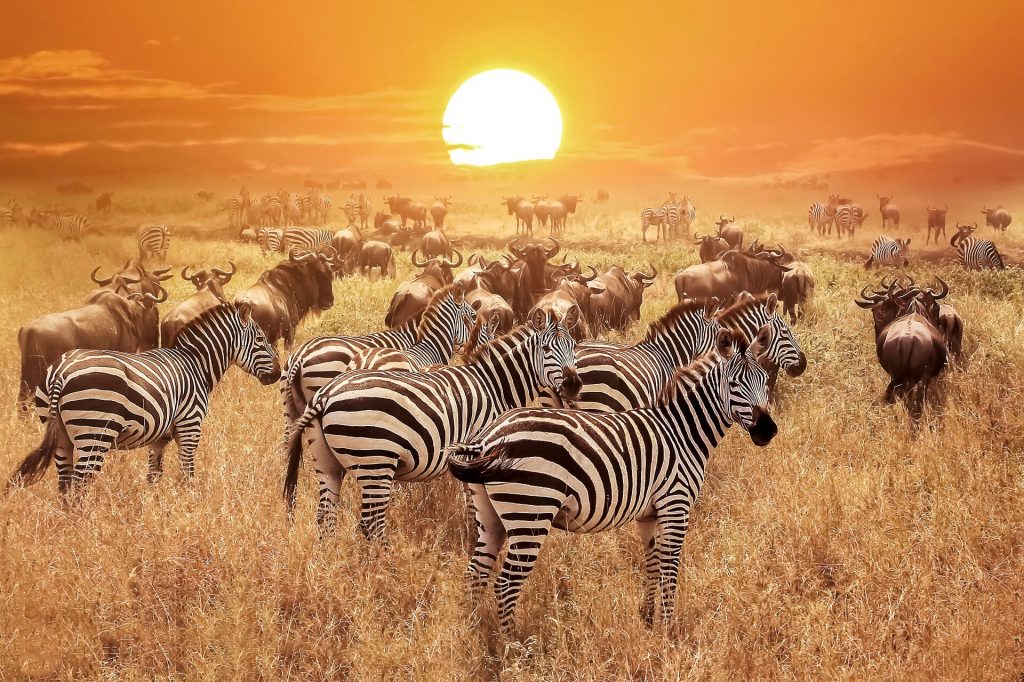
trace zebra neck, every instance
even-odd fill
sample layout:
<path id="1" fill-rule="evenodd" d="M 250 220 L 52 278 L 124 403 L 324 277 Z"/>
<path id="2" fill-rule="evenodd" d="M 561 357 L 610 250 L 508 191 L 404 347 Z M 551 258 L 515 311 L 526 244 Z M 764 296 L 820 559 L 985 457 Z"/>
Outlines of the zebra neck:
<path id="1" fill-rule="evenodd" d="M 709 372 L 694 380 L 681 383 L 675 387 L 673 395 L 653 411 L 666 430 L 675 434 L 706 462 L 710 453 L 719 443 L 733 420 L 724 412 L 721 394 L 725 362 L 719 361 Z"/>
<path id="2" fill-rule="evenodd" d="M 410 347 L 409 352 L 415 356 L 421 366 L 436 364 L 449 364 L 454 353 L 454 341 L 449 337 L 438 331 L 427 333 L 424 338 Z"/>
<path id="3" fill-rule="evenodd" d="M 233 363 L 233 359 L 229 355 L 228 348 L 217 345 L 209 345 L 198 342 L 190 335 L 183 337 L 179 336 L 175 343 L 174 349 L 184 354 L 196 367 L 209 392 L 213 389 Z"/>
<path id="4" fill-rule="evenodd" d="M 673 370 L 675 367 L 689 364 L 698 355 L 710 348 L 711 338 L 701 339 L 700 329 L 687 325 L 667 330 L 659 330 L 653 338 L 640 342 L 636 347 L 645 350 L 658 358 L 662 364 Z"/>
<path id="5" fill-rule="evenodd" d="M 523 407 L 539 397 L 539 385 L 540 379 L 533 361 L 533 354 L 538 351 L 535 337 L 531 336 L 524 339 L 513 340 L 510 345 L 505 345 L 500 341 L 492 342 L 489 346 L 489 352 L 474 363 L 467 366 L 478 378 L 483 386 L 499 397 L 505 408 Z"/>

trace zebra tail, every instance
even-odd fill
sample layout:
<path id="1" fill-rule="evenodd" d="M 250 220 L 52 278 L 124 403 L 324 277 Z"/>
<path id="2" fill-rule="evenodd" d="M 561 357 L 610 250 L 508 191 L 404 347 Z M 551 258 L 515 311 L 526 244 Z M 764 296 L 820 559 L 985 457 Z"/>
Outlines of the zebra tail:
<path id="1" fill-rule="evenodd" d="M 473 444 L 454 444 L 447 449 L 448 454 L 447 465 L 450 472 L 455 478 L 465 483 L 476 484 L 491 482 L 511 468 L 507 455 L 509 449 L 507 445 L 501 444 L 491 447 L 487 454 L 483 454 L 484 445 L 480 442 Z"/>
<path id="2" fill-rule="evenodd" d="M 8 479 L 7 492 L 16 486 L 26 486 L 34 484 L 44 475 L 52 460 L 57 449 L 59 432 L 62 427 L 58 413 L 58 404 L 60 393 L 54 386 L 51 390 L 48 418 L 41 443 L 26 456 Z"/>
<path id="3" fill-rule="evenodd" d="M 286 437 L 286 446 L 288 462 L 283 491 L 283 496 L 286 503 L 289 516 L 292 514 L 295 502 L 297 484 L 303 450 L 302 438 L 304 430 L 319 413 L 319 405 L 315 399 L 294 423 Z"/>

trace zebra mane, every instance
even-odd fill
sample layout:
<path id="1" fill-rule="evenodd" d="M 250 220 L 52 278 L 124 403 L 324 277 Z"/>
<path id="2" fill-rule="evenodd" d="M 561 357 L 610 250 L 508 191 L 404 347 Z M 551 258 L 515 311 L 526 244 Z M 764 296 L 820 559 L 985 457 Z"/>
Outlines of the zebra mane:
<path id="1" fill-rule="evenodd" d="M 510 344 L 506 341 L 513 343 L 520 341 L 528 336 L 533 328 L 529 322 L 515 327 L 505 334 L 493 339 L 487 343 L 476 347 L 465 356 L 465 364 L 472 364 L 501 354 Z"/>
<path id="2" fill-rule="evenodd" d="M 432 296 L 426 308 L 422 314 L 416 330 L 416 336 L 417 340 L 422 340 L 429 323 L 432 323 L 440 313 L 440 305 L 451 292 L 454 288 L 455 284 L 450 284 L 436 291 Z"/>
<path id="3" fill-rule="evenodd" d="M 709 351 L 693 360 L 689 365 L 677 367 L 667 381 L 664 386 L 656 404 L 660 406 L 670 403 L 678 392 L 682 390 L 686 396 L 693 390 L 695 386 L 715 368 L 721 359 L 715 351 Z"/>
<path id="4" fill-rule="evenodd" d="M 698 311 L 702 311 L 705 307 L 707 298 L 696 298 L 694 299 L 688 299 L 672 307 L 660 318 L 651 323 L 644 338 L 645 342 L 655 341 L 658 335 L 666 332 L 681 318 L 690 313 Z"/>
<path id="5" fill-rule="evenodd" d="M 223 314 L 232 314 L 237 310 L 233 303 L 223 302 L 216 306 L 206 310 L 183 326 L 176 334 L 172 347 L 178 347 L 182 339 L 188 336 L 192 336 L 194 330 L 206 325 L 210 320 Z"/>
<path id="6" fill-rule="evenodd" d="M 733 302 L 727 307 L 718 312 L 715 317 L 720 320 L 738 317 L 745 311 L 760 305 L 764 306 L 771 294 L 749 295 L 749 294 L 741 299 Z"/>

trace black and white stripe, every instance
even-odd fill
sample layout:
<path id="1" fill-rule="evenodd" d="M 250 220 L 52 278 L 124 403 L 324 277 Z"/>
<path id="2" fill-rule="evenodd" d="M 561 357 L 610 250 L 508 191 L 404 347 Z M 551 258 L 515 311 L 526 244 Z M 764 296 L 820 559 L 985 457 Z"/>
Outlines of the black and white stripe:
<path id="1" fill-rule="evenodd" d="M 335 234 L 333 230 L 295 227 L 290 227 L 283 230 L 282 241 L 282 248 L 285 252 L 289 253 L 296 248 L 302 251 L 316 251 L 322 247 L 330 245 Z"/>
<path id="2" fill-rule="evenodd" d="M 262 226 L 274 226 L 279 227 L 283 225 L 284 217 L 284 205 L 280 198 L 274 195 L 266 195 L 260 201 L 259 206 Z"/>
<path id="3" fill-rule="evenodd" d="M 303 208 L 305 213 L 313 213 L 313 222 L 323 225 L 327 224 L 332 203 L 330 196 L 322 192 L 315 192 L 303 196 Z"/>
<path id="4" fill-rule="evenodd" d="M 160 262 L 166 261 L 171 235 L 170 229 L 165 224 L 143 224 L 138 228 L 136 233 L 139 252 L 140 261 L 154 259 Z"/>
<path id="5" fill-rule="evenodd" d="M 878 267 L 907 267 L 909 264 L 908 260 L 910 239 L 901 239 L 895 240 L 883 235 L 874 240 L 869 257 L 865 264 L 865 268 Z"/>
<path id="6" fill-rule="evenodd" d="M 283 252 L 283 239 L 284 231 L 279 228 L 261 227 L 256 231 L 257 239 L 257 243 L 263 252 L 267 252 L 274 253 Z"/>
<path id="7" fill-rule="evenodd" d="M 320 488 L 317 518 L 322 530 L 333 528 L 340 484 L 347 472 L 351 472 L 360 488 L 362 500 L 360 528 L 368 538 L 381 539 L 394 481 L 428 481 L 445 471 L 446 447 L 471 435 L 509 409 L 531 403 L 543 385 L 558 390 L 564 382 L 575 383 L 574 341 L 565 326 L 542 312 L 530 322 L 480 348 L 465 366 L 443 367 L 427 373 L 359 371 L 343 374 L 317 393 L 289 434 L 289 464 L 283 494 L 292 506 L 302 451 L 302 431 L 308 427 L 319 430 L 329 449 L 314 449 L 314 465 Z"/>
<path id="8" fill-rule="evenodd" d="M 857 204 L 851 203 L 839 205 L 835 210 L 835 224 L 837 228 L 837 233 L 839 237 L 845 232 L 848 236 L 852 237 L 855 231 L 863 222 L 866 216 L 864 209 Z"/>
<path id="9" fill-rule="evenodd" d="M 680 202 L 674 202 L 670 201 L 663 204 L 665 228 L 666 232 L 671 235 L 675 235 L 682 218 L 682 207 Z"/>
<path id="10" fill-rule="evenodd" d="M 972 270 L 992 269 L 1001 270 L 1005 269 L 1005 265 L 1001 255 L 992 241 L 975 238 L 962 231 L 954 235 L 951 239 L 950 244 L 956 251 L 959 262 L 965 269 Z"/>
<path id="11" fill-rule="evenodd" d="M 277 380 L 280 373 L 277 357 L 247 305 L 237 308 L 230 304 L 222 304 L 206 312 L 179 332 L 172 347 L 137 354 L 79 349 L 64 354 L 59 362 L 50 368 L 43 388 L 47 401 L 46 430 L 42 444 L 27 457 L 12 476 L 12 481 L 33 482 L 43 475 L 52 458 L 56 460 L 59 489 L 64 493 L 72 484 L 83 483 L 101 470 L 106 454 L 112 449 L 124 450 L 149 447 L 149 476 L 152 481 L 162 473 L 162 453 L 172 439 L 177 443 L 183 471 L 191 478 L 194 470 L 194 454 L 200 439 L 202 422 L 208 410 L 210 393 L 230 366 L 237 364 L 267 385 Z"/>
<path id="12" fill-rule="evenodd" d="M 637 521 L 645 550 L 646 588 L 641 614 L 648 623 L 653 622 L 659 590 L 661 618 L 667 623 L 673 618 L 681 550 L 691 513 L 701 491 L 709 456 L 734 421 L 747 430 L 755 444 L 766 445 L 778 431 L 768 411 L 767 375 L 757 359 L 771 330 L 764 328 L 750 348 L 736 347 L 729 331 L 719 332 L 715 352 L 676 372 L 657 406 L 609 414 L 596 414 L 576 410 L 526 409 L 510 411 L 474 437 L 473 443 L 450 448 L 449 470 L 469 486 L 478 535 L 466 575 L 473 605 L 478 603 L 493 574 L 496 562 L 507 540 L 508 550 L 495 585 L 501 630 L 511 632 L 518 597 L 553 527 L 577 533 L 598 533 Z"/>
<path id="13" fill-rule="evenodd" d="M 44 226 L 55 231 L 60 235 L 62 239 L 68 239 L 79 240 L 90 227 L 90 221 L 86 216 L 79 214 L 59 215 L 55 213 L 48 213 L 44 215 Z"/>
<path id="14" fill-rule="evenodd" d="M 646 242 L 646 234 L 649 226 L 654 225 L 658 227 L 657 236 L 662 238 L 666 216 L 666 212 L 665 208 L 652 208 L 648 207 L 643 209 L 641 213 L 641 225 L 643 242 Z"/>
<path id="15" fill-rule="evenodd" d="M 356 225 L 360 218 L 360 210 L 359 201 L 356 197 L 352 196 L 345 203 L 343 207 L 343 211 L 347 219 L 348 225 Z"/>
<path id="16" fill-rule="evenodd" d="M 833 223 L 835 219 L 835 208 L 827 204 L 823 204 L 819 202 L 811 203 L 808 213 L 808 222 L 811 229 L 816 231 L 821 235 L 825 235 L 827 226 L 828 234 L 831 234 Z"/>

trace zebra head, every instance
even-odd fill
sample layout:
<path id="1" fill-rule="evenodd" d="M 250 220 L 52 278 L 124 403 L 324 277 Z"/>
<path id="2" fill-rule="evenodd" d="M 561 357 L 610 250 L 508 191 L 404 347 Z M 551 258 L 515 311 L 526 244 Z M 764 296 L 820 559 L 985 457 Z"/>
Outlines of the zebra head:
<path id="1" fill-rule="evenodd" d="M 451 305 L 452 311 L 452 322 L 454 331 L 453 340 L 456 347 L 467 348 L 477 319 L 476 311 L 465 298 L 465 288 L 463 284 L 458 283 L 453 286 L 443 305 Z"/>
<path id="2" fill-rule="evenodd" d="M 252 316 L 252 309 L 250 303 L 241 303 L 236 306 L 237 314 L 233 317 L 237 325 L 234 343 L 234 362 L 244 370 L 257 378 L 264 385 L 271 385 L 281 378 L 281 369 L 278 357 L 261 327 Z"/>
<path id="3" fill-rule="evenodd" d="M 719 334 L 716 346 L 718 354 L 725 360 L 720 393 L 724 406 L 724 412 L 730 421 L 738 423 L 747 431 L 754 445 L 765 446 L 773 439 L 778 429 L 770 414 L 768 403 L 768 374 L 761 365 L 762 357 L 772 341 L 773 332 L 769 325 L 764 325 L 759 330 L 753 343 L 747 347 L 741 336 L 734 336 L 730 330 L 722 330 Z"/>
<path id="4" fill-rule="evenodd" d="M 539 354 L 538 358 L 540 385 L 556 391 L 565 401 L 574 401 L 578 396 L 583 385 L 576 372 L 575 340 L 570 331 L 580 322 L 578 307 L 573 306 L 561 320 L 545 311 L 536 310 L 532 319 L 532 326 L 537 331 Z"/>
<path id="5" fill-rule="evenodd" d="M 769 295 L 763 307 L 757 306 L 764 312 L 764 319 L 762 324 L 767 324 L 772 330 L 771 340 L 765 352 L 767 357 L 774 365 L 785 370 L 790 377 L 798 377 L 806 370 L 807 362 L 806 357 L 790 326 L 785 320 L 783 316 L 778 314 L 777 305 L 777 297 L 774 293 Z"/>

